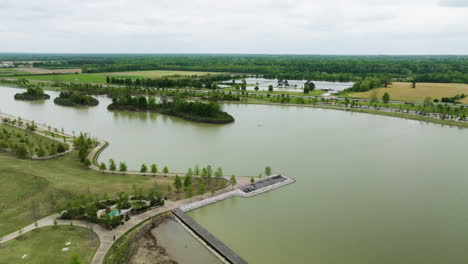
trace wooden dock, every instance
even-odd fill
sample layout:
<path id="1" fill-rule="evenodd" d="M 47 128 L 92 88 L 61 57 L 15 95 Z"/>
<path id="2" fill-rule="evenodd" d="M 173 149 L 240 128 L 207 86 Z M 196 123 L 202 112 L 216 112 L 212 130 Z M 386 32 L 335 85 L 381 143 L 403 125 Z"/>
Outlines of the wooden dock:
<path id="1" fill-rule="evenodd" d="M 225 258 L 229 263 L 236 264 L 247 264 L 247 262 L 239 256 L 233 251 L 204 228 L 179 208 L 173 210 L 174 215 L 197 235 L 219 254 Z"/>

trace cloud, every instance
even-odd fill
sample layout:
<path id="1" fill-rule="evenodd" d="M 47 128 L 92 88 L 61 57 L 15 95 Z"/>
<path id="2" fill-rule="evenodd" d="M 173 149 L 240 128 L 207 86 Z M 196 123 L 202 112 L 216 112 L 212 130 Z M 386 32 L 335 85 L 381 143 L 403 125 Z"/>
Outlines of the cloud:
<path id="1" fill-rule="evenodd" d="M 79 1 L 69 0 L 0 0 L 0 52 L 133 52 L 148 53 L 159 52 L 182 53 L 314 53 L 353 54 L 389 53 L 394 54 L 423 53 L 434 53 L 438 54 L 457 53 L 468 54 L 468 23 L 464 8 L 445 8 L 450 1 L 452 7 L 456 1 L 460 7 L 462 0 L 392 0 L 362 0 L 358 2 L 350 0 L 243 0 L 229 1 L 209 0 L 83 0 Z"/>
<path id="2" fill-rule="evenodd" d="M 468 0 L 440 0 L 439 5 L 445 7 L 468 7 Z"/>

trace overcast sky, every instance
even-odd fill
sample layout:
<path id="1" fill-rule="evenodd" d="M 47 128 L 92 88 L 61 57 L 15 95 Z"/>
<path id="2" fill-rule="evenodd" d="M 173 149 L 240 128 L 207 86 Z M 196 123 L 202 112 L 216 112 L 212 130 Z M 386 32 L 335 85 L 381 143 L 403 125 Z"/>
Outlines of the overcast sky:
<path id="1" fill-rule="evenodd" d="M 237 0 L 224 1 L 220 0 L 0 0 L 0 52 L 151 53 L 247 53 L 340 54 L 468 54 L 468 0 Z"/>

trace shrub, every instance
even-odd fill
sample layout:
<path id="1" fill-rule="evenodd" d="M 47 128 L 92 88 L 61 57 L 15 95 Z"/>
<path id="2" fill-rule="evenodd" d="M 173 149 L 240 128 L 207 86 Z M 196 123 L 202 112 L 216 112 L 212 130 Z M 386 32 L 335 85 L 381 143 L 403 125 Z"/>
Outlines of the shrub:
<path id="1" fill-rule="evenodd" d="M 65 146 L 62 144 L 58 144 L 57 147 L 57 152 L 60 153 L 64 153 L 66 150 Z"/>

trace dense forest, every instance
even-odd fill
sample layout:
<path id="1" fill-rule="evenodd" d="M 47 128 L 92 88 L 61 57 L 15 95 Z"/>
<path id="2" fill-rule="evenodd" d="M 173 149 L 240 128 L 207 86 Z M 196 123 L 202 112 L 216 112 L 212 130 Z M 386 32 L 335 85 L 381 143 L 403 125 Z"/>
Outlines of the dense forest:
<path id="1" fill-rule="evenodd" d="M 59 96 L 60 97 L 58 97 L 54 99 L 54 103 L 61 105 L 68 106 L 94 106 L 98 105 L 99 101 L 96 99 L 92 97 L 87 95 L 69 92 L 61 92 Z"/>
<path id="2" fill-rule="evenodd" d="M 178 88 L 190 87 L 199 88 L 216 89 L 218 88 L 217 83 L 219 81 L 225 81 L 243 77 L 244 76 L 239 75 L 218 74 L 214 75 L 209 75 L 197 77 L 177 79 L 162 78 L 158 79 L 137 79 L 133 80 L 130 78 L 118 78 L 107 76 L 105 81 L 109 84 L 115 84 L 133 86 L 140 86 L 160 88 L 169 88 L 180 87 Z"/>
<path id="3" fill-rule="evenodd" d="M 80 68 L 87 73 L 145 70 L 188 70 L 255 74 L 270 78 L 321 80 L 332 81 L 355 81 L 371 77 L 381 78 L 388 77 L 404 81 L 416 80 L 418 82 L 445 82 L 468 83 L 468 56 L 349 56 L 327 55 L 231 55 L 215 54 L 211 55 L 197 54 L 71 54 L 0 54 L 0 60 L 35 61 L 34 66 L 49 68 Z"/>
<path id="4" fill-rule="evenodd" d="M 18 100 L 40 100 L 49 99 L 50 97 L 49 95 L 44 93 L 43 89 L 38 87 L 30 87 L 23 93 L 19 93 L 15 94 L 14 98 Z"/>
<path id="5" fill-rule="evenodd" d="M 144 96 L 137 96 L 133 97 L 128 95 L 113 99 L 113 103 L 108 106 L 108 110 L 149 111 L 161 113 L 176 116 L 188 120 L 198 122 L 220 124 L 230 123 L 234 121 L 233 117 L 227 113 L 222 111 L 220 105 L 215 102 L 209 102 L 189 101 L 179 98 L 175 98 L 171 101 L 164 97 L 161 98 L 161 102 L 157 102 L 155 97 L 149 97 L 149 100 Z"/>

